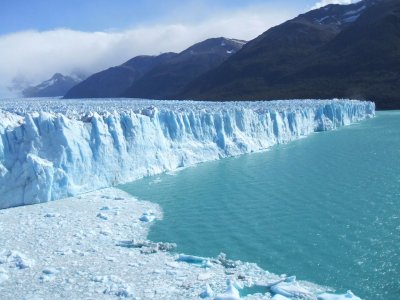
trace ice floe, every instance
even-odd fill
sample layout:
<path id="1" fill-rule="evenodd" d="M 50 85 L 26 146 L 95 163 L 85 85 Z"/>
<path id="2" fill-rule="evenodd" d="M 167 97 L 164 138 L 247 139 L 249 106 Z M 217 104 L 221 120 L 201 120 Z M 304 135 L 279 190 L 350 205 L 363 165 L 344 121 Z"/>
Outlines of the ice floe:
<path id="1" fill-rule="evenodd" d="M 160 219 L 162 215 L 160 208 L 156 204 L 135 199 L 120 190 L 106 189 L 73 198 L 35 205 L 7 209 L 1 211 L 0 218 L 1 229 L 0 242 L 0 294 L 2 299 L 114 299 L 122 298 L 179 300 L 192 299 L 217 299 L 277 299 L 282 291 L 315 300 L 317 296 L 324 300 L 337 299 L 330 294 L 328 289 L 308 282 L 295 281 L 293 277 L 281 277 L 266 271 L 251 263 L 229 260 L 224 253 L 215 258 L 210 258 L 174 253 L 175 244 L 150 242 L 146 239 L 150 223 L 138 221 L 144 211 L 151 211 Z M 264 286 L 263 293 L 251 294 L 240 296 L 241 287 Z M 107 221 L 97 217 L 98 212 L 110 213 L 116 210 L 120 213 Z M 60 212 L 59 217 L 43 218 L 49 212 Z M 115 198 L 120 198 L 117 209 Z M 107 206 L 110 210 L 99 210 Z M 293 300 L 297 297 L 285 297 Z M 101 234 L 106 229 L 107 235 Z M 19 234 L 15 234 L 17 227 Z"/>
<path id="2" fill-rule="evenodd" d="M 360 300 L 362 299 L 354 295 L 351 291 L 347 291 L 347 294 L 337 295 L 329 293 L 325 293 L 321 294 L 318 296 L 318 300 L 346 300 L 350 299 L 355 300 Z"/>

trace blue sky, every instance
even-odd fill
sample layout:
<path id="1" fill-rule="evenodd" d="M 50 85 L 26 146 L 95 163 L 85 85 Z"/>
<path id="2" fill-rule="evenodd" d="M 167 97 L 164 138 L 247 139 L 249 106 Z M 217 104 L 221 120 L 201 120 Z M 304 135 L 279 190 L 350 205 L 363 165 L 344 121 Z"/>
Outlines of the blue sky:
<path id="1" fill-rule="evenodd" d="M 42 31 L 57 28 L 68 28 L 76 30 L 89 31 L 120 30 L 140 25 L 170 22 L 196 22 L 222 11 L 227 12 L 232 12 L 254 6 L 272 5 L 278 1 L 274 0 L 250 0 L 246 1 L 240 0 L 188 0 L 184 1 L 180 0 L 66 0 L 2 0 L 0 6 L 0 34 L 8 33 L 30 29 Z M 291 10 L 302 12 L 310 8 L 317 1 L 309 0 L 280 0 L 279 7 L 287 7 Z"/>
<path id="2" fill-rule="evenodd" d="M 66 75 L 78 73 L 89 75 L 112 66 L 118 65 L 137 55 L 155 55 L 169 51 L 179 52 L 193 44 L 212 37 L 223 37 L 251 40 L 270 28 L 309 10 L 331 3 L 348 4 L 356 0 L 195 0 L 0 0 L 0 97 L 15 95 L 18 91 L 17 86 L 35 85 L 49 78 L 57 71 Z"/>

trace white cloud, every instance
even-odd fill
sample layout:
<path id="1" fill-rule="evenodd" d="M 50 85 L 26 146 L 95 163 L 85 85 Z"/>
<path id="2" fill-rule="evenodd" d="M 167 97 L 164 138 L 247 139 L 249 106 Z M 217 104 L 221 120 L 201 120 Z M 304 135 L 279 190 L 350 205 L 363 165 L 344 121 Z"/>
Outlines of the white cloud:
<path id="1" fill-rule="evenodd" d="M 325 6 L 331 4 L 338 4 L 345 5 L 355 3 L 361 1 L 359 0 L 322 0 L 318 2 L 311 8 L 313 9 L 317 9 Z"/>
<path id="2" fill-rule="evenodd" d="M 0 97 L 5 95 L 6 87 L 11 85 L 11 81 L 15 78 L 36 84 L 51 77 L 55 72 L 66 74 L 79 70 L 91 73 L 119 64 L 137 55 L 146 54 L 156 54 L 169 51 L 180 51 L 195 43 L 211 37 L 217 37 L 222 36 L 248 40 L 254 38 L 272 26 L 284 21 L 289 18 L 295 16 L 296 12 L 282 9 L 282 7 L 254 7 L 244 11 L 209 19 L 197 24 L 173 24 L 138 27 L 128 30 L 116 32 L 84 32 L 67 29 L 58 29 L 40 32 L 36 31 L 26 31 L 0 36 Z"/>

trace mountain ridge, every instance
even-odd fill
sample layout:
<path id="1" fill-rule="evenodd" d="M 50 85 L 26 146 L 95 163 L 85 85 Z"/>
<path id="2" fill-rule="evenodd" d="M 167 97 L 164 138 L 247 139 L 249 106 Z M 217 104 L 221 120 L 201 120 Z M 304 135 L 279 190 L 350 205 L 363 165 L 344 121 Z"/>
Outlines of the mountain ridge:
<path id="1" fill-rule="evenodd" d="M 188 83 L 194 79 L 219 65 L 231 55 L 238 51 L 245 43 L 245 41 L 221 37 L 217 38 L 212 38 L 195 44 L 180 53 L 176 56 L 151 70 L 140 79 L 133 83 L 121 96 L 126 97 L 141 98 L 164 99 L 171 99 L 176 94 L 180 92 Z"/>
<path id="2" fill-rule="evenodd" d="M 179 99 L 210 100 L 254 100 L 322 98 L 358 98 L 375 100 L 380 110 L 400 107 L 398 82 L 400 66 L 400 41 L 399 37 L 400 29 L 400 3 L 392 0 L 365 0 L 351 5 L 331 5 L 311 11 L 270 29 L 249 43 L 240 51 L 218 67 L 189 84 L 185 91 L 175 97 Z M 322 19 L 323 13 L 334 13 L 335 17 Z M 337 16 L 352 17 L 349 22 L 344 22 Z"/>
<path id="3" fill-rule="evenodd" d="M 133 58 L 120 65 L 99 72 L 92 75 L 85 80 L 70 89 L 64 96 L 64 98 L 84 98 L 125 97 L 146 98 L 167 97 L 180 92 L 180 87 L 184 85 L 201 74 L 215 67 L 239 49 L 245 42 L 245 41 L 220 37 L 221 38 L 211 38 L 193 45 L 179 53 L 168 52 L 157 56 L 140 55 Z"/>
<path id="4" fill-rule="evenodd" d="M 70 89 L 64 96 L 64 98 L 92 98 L 117 97 L 136 80 L 144 75 L 144 74 L 157 65 L 173 57 L 178 54 L 172 52 L 168 52 L 155 56 L 143 55 L 137 56 L 129 60 L 118 66 L 112 67 L 94 74 L 90 76 L 85 80 Z"/>
<path id="5" fill-rule="evenodd" d="M 63 96 L 67 91 L 78 83 L 83 79 L 78 76 L 65 76 L 60 73 L 55 73 L 51 78 L 35 86 L 30 86 L 22 90 L 22 94 L 26 97 L 54 97 Z"/>

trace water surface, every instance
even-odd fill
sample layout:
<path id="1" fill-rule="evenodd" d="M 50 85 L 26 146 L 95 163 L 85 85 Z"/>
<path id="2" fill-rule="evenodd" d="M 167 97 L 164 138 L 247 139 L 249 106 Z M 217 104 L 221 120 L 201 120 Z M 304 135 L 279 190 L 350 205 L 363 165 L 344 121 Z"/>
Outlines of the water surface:
<path id="1" fill-rule="evenodd" d="M 156 241 L 177 242 L 179 252 L 205 256 L 216 256 L 223 251 L 231 258 L 254 262 L 270 272 L 294 275 L 301 279 L 332 287 L 341 292 L 350 289 L 364 299 L 400 300 L 400 112 L 379 112 L 376 118 L 331 132 L 319 133 L 286 145 L 278 145 L 265 152 L 201 164 L 178 172 L 172 176 L 167 174 L 143 179 L 120 187 L 138 198 L 159 203 L 164 211 L 164 219 L 152 226 L 149 239 Z"/>

